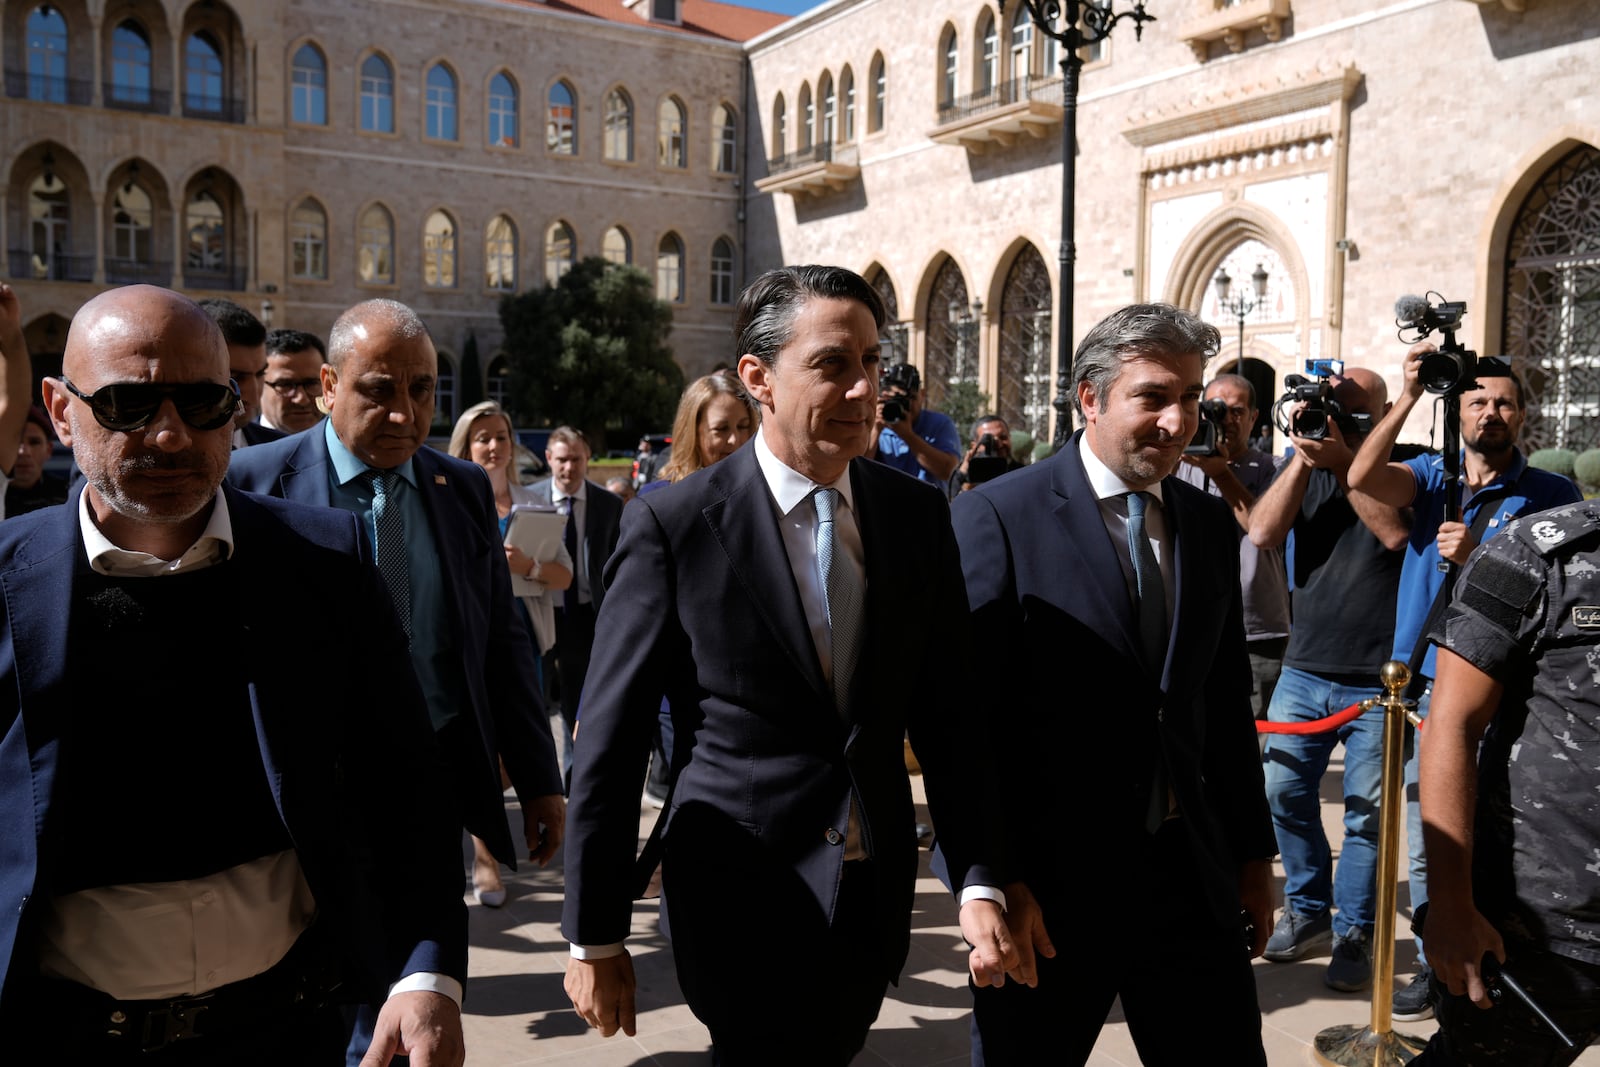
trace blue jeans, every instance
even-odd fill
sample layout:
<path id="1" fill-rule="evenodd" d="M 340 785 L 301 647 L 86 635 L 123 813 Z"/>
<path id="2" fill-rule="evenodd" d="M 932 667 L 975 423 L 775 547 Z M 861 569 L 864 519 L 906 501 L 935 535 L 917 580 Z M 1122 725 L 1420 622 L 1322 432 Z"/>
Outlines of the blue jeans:
<path id="1" fill-rule="evenodd" d="M 1413 731 L 1410 751 L 1404 767 L 1404 784 L 1406 803 L 1406 826 L 1408 842 L 1408 889 L 1412 915 L 1427 899 L 1427 870 L 1423 842 L 1423 835 L 1418 786 L 1418 744 L 1420 740 Z M 1417 714 L 1425 719 L 1430 707 L 1432 684 L 1431 680 L 1418 700 Z M 1419 963 L 1426 964 L 1421 937 L 1414 937 Z"/>
<path id="2" fill-rule="evenodd" d="M 1376 708 L 1338 729 L 1318 734 L 1269 734 L 1264 755 L 1266 789 L 1285 872 L 1286 908 L 1302 915 L 1319 916 L 1334 908 L 1334 935 L 1344 938 L 1355 927 L 1370 936 L 1375 919 L 1375 876 L 1379 831 L 1378 804 L 1381 790 L 1383 709 Z M 1345 684 L 1285 665 L 1273 695 L 1267 718 L 1274 722 L 1303 722 L 1324 718 L 1379 692 L 1378 684 Z M 1345 836 L 1336 873 L 1320 813 L 1320 783 L 1336 743 L 1345 744 L 1344 790 Z"/>

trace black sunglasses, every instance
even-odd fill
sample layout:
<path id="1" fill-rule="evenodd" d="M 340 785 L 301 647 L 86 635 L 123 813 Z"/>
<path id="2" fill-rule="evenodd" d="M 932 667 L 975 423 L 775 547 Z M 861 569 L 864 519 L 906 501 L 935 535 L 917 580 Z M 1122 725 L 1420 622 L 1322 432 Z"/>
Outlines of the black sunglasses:
<path id="1" fill-rule="evenodd" d="M 85 394 L 64 377 L 59 380 L 71 394 L 88 404 L 99 424 L 107 430 L 127 433 L 143 428 L 155 418 L 165 400 L 171 398 L 179 415 L 186 424 L 195 430 L 210 431 L 223 427 L 232 419 L 239 404 L 238 386 L 231 380 L 226 384 L 206 382 L 173 384 L 151 383 L 120 383 L 103 386 L 92 394 Z"/>

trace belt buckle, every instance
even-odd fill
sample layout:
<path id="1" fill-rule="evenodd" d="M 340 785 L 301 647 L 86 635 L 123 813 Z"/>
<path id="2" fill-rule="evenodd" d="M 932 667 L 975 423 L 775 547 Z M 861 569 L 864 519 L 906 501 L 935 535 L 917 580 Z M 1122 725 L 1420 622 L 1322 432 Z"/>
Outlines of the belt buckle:
<path id="1" fill-rule="evenodd" d="M 143 1050 L 147 1052 L 156 1051 L 173 1043 L 198 1037 L 196 1025 L 201 1016 L 211 1009 L 212 994 L 205 994 L 197 997 L 171 1001 L 165 1007 L 152 1010 L 146 1015 L 143 1038 Z"/>

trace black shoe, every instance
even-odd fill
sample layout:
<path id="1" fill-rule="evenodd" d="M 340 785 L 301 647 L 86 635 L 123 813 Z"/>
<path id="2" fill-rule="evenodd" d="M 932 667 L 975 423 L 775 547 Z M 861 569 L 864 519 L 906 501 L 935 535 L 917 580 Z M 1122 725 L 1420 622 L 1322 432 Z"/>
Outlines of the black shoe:
<path id="1" fill-rule="evenodd" d="M 1431 969 L 1423 963 L 1406 987 L 1395 989 L 1392 998 L 1392 1018 L 1397 1021 L 1409 1022 L 1426 1020 L 1434 1017 Z"/>
<path id="2" fill-rule="evenodd" d="M 1327 986 L 1340 992 L 1357 992 L 1367 989 L 1371 985 L 1372 971 L 1368 936 L 1358 928 L 1353 928 L 1346 936 L 1334 938 L 1330 962 L 1324 980 Z"/>
<path id="3" fill-rule="evenodd" d="M 1307 916 L 1286 908 L 1276 925 L 1263 953 L 1263 958 L 1273 962 L 1289 962 L 1317 953 L 1327 946 L 1332 940 L 1331 917 L 1327 912 L 1317 916 Z"/>

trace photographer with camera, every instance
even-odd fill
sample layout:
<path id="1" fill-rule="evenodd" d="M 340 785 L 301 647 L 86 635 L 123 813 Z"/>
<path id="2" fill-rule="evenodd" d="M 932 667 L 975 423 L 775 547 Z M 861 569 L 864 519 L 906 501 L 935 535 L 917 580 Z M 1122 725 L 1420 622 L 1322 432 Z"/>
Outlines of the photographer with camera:
<path id="1" fill-rule="evenodd" d="M 908 362 L 889 367 L 882 374 L 873 441 L 866 456 L 948 490 L 948 484 L 961 460 L 959 435 L 954 423 L 947 415 L 924 408 L 926 396 L 918 370 Z"/>
<path id="2" fill-rule="evenodd" d="M 971 445 L 951 481 L 952 495 L 1020 468 L 1026 465 L 1013 456 L 1010 431 L 1007 423 L 998 414 L 987 414 L 979 418 L 973 425 Z"/>
<path id="3" fill-rule="evenodd" d="M 1573 484 L 1562 476 L 1530 467 L 1515 444 L 1526 415 L 1522 383 L 1505 365 L 1459 357 L 1452 372 L 1449 349 L 1421 340 L 1406 353 L 1404 392 L 1389 415 L 1374 430 L 1350 467 L 1351 485 L 1393 507 L 1411 507 L 1415 516 L 1402 567 L 1391 658 L 1410 662 L 1419 715 L 1427 716 L 1436 655 L 1424 638 L 1430 616 L 1443 609 L 1455 571 L 1482 541 L 1494 536 L 1511 518 L 1582 499 Z M 1426 391 L 1460 397 L 1459 514 L 1447 514 L 1448 483 L 1444 456 L 1428 453 L 1404 462 L 1385 461 L 1408 416 Z M 1413 912 L 1427 897 L 1425 859 L 1417 797 L 1417 757 L 1413 751 L 1406 764 L 1408 846 L 1410 853 L 1409 895 Z M 1395 992 L 1394 1017 L 1403 1021 L 1431 1017 L 1428 968 L 1419 943 L 1419 972 L 1410 986 Z"/>
<path id="4" fill-rule="evenodd" d="M 1176 476 L 1223 499 L 1229 505 L 1239 528 L 1240 571 L 1247 647 L 1253 675 L 1252 708 L 1256 719 L 1265 719 L 1281 669 L 1290 631 L 1290 604 L 1285 563 L 1281 546 L 1258 548 L 1247 537 L 1256 498 L 1271 482 L 1282 461 L 1251 447 L 1248 438 L 1259 414 L 1253 385 L 1245 377 L 1235 374 L 1219 374 L 1206 387 L 1201 404 L 1201 427 L 1182 458 Z"/>
<path id="5" fill-rule="evenodd" d="M 1281 674 L 1268 709 L 1269 721 L 1305 722 L 1323 719 L 1372 694 L 1376 670 L 1390 654 L 1401 554 L 1410 528 L 1405 515 L 1350 487 L 1346 473 L 1373 414 L 1387 411 L 1385 381 L 1371 370 L 1328 366 L 1322 383 L 1295 385 L 1277 404 L 1294 449 L 1252 511 L 1250 541 L 1260 549 L 1289 544 L 1293 623 Z M 1333 732 L 1269 735 L 1264 751 L 1266 789 L 1285 872 L 1285 909 L 1263 954 L 1271 962 L 1289 962 L 1333 948 L 1324 982 L 1338 991 L 1359 991 L 1371 984 L 1370 942 L 1376 915 L 1376 873 L 1384 711 L 1380 706 Z M 1344 744 L 1345 835 L 1336 870 L 1320 812 L 1320 782 L 1336 743 Z"/>

